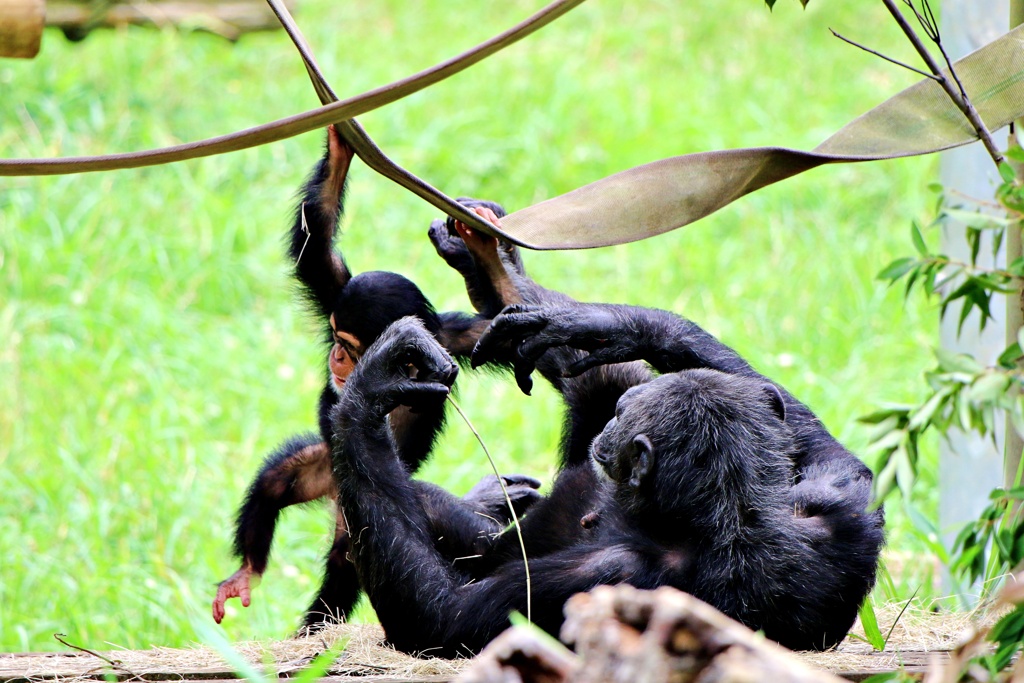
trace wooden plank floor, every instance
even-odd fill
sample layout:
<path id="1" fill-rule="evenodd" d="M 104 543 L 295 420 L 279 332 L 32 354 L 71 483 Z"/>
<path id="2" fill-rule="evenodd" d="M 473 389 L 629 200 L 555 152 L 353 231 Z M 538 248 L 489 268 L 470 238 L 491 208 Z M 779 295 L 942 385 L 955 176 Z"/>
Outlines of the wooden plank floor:
<path id="1" fill-rule="evenodd" d="M 93 655 L 77 653 L 18 653 L 0 654 L 0 683 L 37 683 L 43 681 L 95 681 L 110 680 L 112 676 L 120 681 L 202 681 L 206 683 L 235 680 L 234 674 L 225 666 L 201 667 L 191 668 L 186 666 L 173 668 L 165 666 L 143 667 L 112 667 Z M 852 681 L 861 681 L 875 674 L 893 671 L 901 667 L 909 674 L 923 675 L 935 657 L 944 662 L 949 656 L 945 652 L 905 651 L 858 653 L 853 669 L 848 661 L 841 667 L 825 667 L 842 677 Z M 328 676 L 322 679 L 328 683 L 359 681 L 363 683 L 446 683 L 451 680 L 451 675 L 395 675 L 382 666 L 376 673 L 372 664 L 359 666 L 342 666 L 350 673 Z M 278 666 L 280 678 L 287 678 L 295 674 L 308 664 L 308 657 L 294 662 L 279 662 Z M 815 666 L 821 666 L 818 660 L 822 655 L 801 655 Z M 125 657 L 125 651 L 101 653 L 112 659 Z M 182 651 L 184 658 L 188 657 L 188 651 Z"/>
<path id="2" fill-rule="evenodd" d="M 120 681 L 228 681 L 236 678 L 221 656 L 210 648 L 199 647 L 192 649 L 112 650 L 92 653 L 72 650 L 41 653 L 0 653 L 0 683 L 34 683 L 50 681 L 69 683 L 116 679 Z M 441 683 L 453 680 L 467 660 L 457 661 L 413 658 L 381 645 L 383 634 L 378 625 L 335 625 L 318 635 L 307 638 L 261 643 L 240 643 L 234 647 L 256 665 L 270 660 L 281 678 L 288 678 L 307 667 L 312 658 L 340 638 L 347 639 L 347 645 L 324 680 L 330 683 Z M 830 671 L 851 681 L 861 681 L 874 674 L 902 670 L 921 676 L 934 661 L 948 661 L 948 651 L 956 645 L 967 622 L 962 615 L 903 615 L 894 629 L 886 652 L 876 652 L 863 642 L 849 638 L 835 650 L 823 653 L 798 653 L 799 657 L 812 666 Z M 91 650 L 90 643 L 76 643 L 72 638 L 67 642 Z M 882 620 L 896 620 L 884 615 Z"/>

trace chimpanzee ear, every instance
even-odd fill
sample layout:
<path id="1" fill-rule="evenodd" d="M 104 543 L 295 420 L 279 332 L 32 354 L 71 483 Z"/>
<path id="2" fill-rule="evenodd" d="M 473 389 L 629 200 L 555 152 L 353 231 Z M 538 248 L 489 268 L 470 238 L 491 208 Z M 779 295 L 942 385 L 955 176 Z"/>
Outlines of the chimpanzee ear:
<path id="1" fill-rule="evenodd" d="M 643 433 L 634 436 L 627 447 L 627 453 L 631 469 L 629 484 L 634 489 L 638 488 L 653 466 L 655 456 L 653 442 Z"/>
<path id="2" fill-rule="evenodd" d="M 765 384 L 763 389 L 768 399 L 770 405 L 781 421 L 785 422 L 786 414 L 786 409 L 784 400 L 781 392 L 775 384 Z"/>

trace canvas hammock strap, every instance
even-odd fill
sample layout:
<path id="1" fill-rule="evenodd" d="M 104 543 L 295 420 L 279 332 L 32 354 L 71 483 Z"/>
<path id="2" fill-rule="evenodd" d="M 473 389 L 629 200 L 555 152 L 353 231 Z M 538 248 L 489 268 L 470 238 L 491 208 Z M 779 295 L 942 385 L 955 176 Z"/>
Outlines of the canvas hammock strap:
<path id="1" fill-rule="evenodd" d="M 771 147 L 729 150 L 685 155 L 638 166 L 503 217 L 502 228 L 518 242 L 536 249 L 571 249 L 606 246 L 639 240 L 685 226 L 760 188 L 824 164 L 869 161 L 933 153 L 977 141 L 977 133 L 937 82 L 926 78 L 859 117 L 810 152 Z M 1024 116 L 1024 25 L 955 63 L 954 67 L 989 131 L 995 131 Z"/>
<path id="2" fill-rule="evenodd" d="M 529 35 L 581 4 L 584 0 L 555 0 L 537 13 L 504 32 L 455 57 L 410 76 L 355 96 L 302 113 L 226 135 L 152 150 L 104 155 L 52 158 L 0 159 L 0 176 L 27 176 L 56 175 L 143 167 L 237 151 L 281 140 L 324 127 L 329 124 L 350 119 L 420 91 L 465 69 Z"/>
<path id="3" fill-rule="evenodd" d="M 500 229 L 466 209 L 452 198 L 397 164 L 386 155 L 356 120 L 354 118 L 335 122 L 336 130 L 362 160 L 371 168 L 435 206 L 445 213 L 489 234 L 503 234 Z M 298 51 L 321 103 L 325 105 L 338 101 L 338 97 L 325 78 L 316 60 L 311 47 L 287 8 L 281 0 L 267 0 Z"/>
<path id="4" fill-rule="evenodd" d="M 666 159 L 630 169 L 506 216 L 499 230 L 458 206 L 447 196 L 390 161 L 352 118 L 418 91 L 468 67 L 556 19 L 584 0 L 558 0 L 509 30 L 459 56 L 407 78 L 342 101 L 331 101 L 318 109 L 233 134 L 151 151 L 73 158 L 0 160 L 0 175 L 48 175 L 146 166 L 234 151 L 275 141 L 338 122 L 344 138 L 368 165 L 445 211 L 484 231 L 533 249 L 573 249 L 606 246 L 639 240 L 687 225 L 758 189 L 823 164 L 878 160 L 937 152 L 976 141 L 975 131 L 937 83 L 928 78 L 901 92 L 847 125 L 811 152 L 769 147 L 698 153 Z M 955 63 L 955 67 L 971 100 L 989 129 L 995 131 L 1024 116 L 1024 25 Z M 302 56 L 321 100 L 336 100 L 287 10 L 271 0 Z"/>

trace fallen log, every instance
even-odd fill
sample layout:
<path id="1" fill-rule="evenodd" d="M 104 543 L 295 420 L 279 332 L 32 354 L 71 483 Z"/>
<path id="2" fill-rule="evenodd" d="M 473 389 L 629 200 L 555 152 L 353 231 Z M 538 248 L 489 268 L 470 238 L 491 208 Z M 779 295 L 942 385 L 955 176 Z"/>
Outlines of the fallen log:
<path id="1" fill-rule="evenodd" d="M 812 668 L 791 653 L 693 597 L 669 587 L 645 592 L 626 585 L 598 587 L 589 593 L 574 596 L 566 604 L 566 621 L 561 633 L 562 640 L 575 647 L 575 655 L 537 629 L 521 627 L 512 628 L 490 644 L 456 680 L 460 683 L 591 683 L 598 681 L 613 683 L 687 683 L 691 681 L 723 683 L 843 683 L 841 679 L 825 671 Z"/>

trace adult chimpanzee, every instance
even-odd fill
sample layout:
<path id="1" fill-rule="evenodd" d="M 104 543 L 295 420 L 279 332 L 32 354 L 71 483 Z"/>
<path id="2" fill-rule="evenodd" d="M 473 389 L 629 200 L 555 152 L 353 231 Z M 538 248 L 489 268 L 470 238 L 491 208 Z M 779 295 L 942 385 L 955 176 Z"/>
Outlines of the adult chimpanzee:
<path id="1" fill-rule="evenodd" d="M 627 583 L 644 589 L 668 584 L 689 592 L 789 648 L 828 648 L 844 637 L 873 581 L 882 537 L 882 511 L 869 512 L 870 473 L 830 447 L 833 442 L 808 409 L 749 367 L 739 356 L 692 323 L 669 313 L 635 307 L 575 304 L 511 308 L 497 318 L 478 344 L 476 359 L 487 358 L 500 344 L 510 344 L 522 363 L 560 354 L 568 347 L 592 352 L 560 367 L 563 384 L 616 367 L 608 364 L 642 360 L 664 374 L 622 393 L 612 417 L 590 445 L 591 463 L 565 466 L 549 496 L 535 505 L 523 520 L 532 581 L 533 621 L 553 634 L 561 627 L 563 602 L 572 594 L 602 584 Z M 414 487 L 387 432 L 386 414 L 397 406 L 442 402 L 458 370 L 453 360 L 417 321 L 406 319 L 393 325 L 365 354 L 333 414 L 333 457 L 341 504 L 355 533 L 350 554 L 390 642 L 403 651 L 448 655 L 477 651 L 506 627 L 510 611 L 525 611 L 527 586 L 522 559 L 510 554 L 483 572 L 463 570 L 442 558 L 430 541 L 428 515 L 413 494 Z M 800 488 L 810 482 L 814 496 L 805 496 Z"/>
<path id="2" fill-rule="evenodd" d="M 402 276 L 388 272 L 368 272 L 353 277 L 334 245 L 352 151 L 330 126 L 325 154 L 307 183 L 288 236 L 288 255 L 295 264 L 294 274 L 311 309 L 330 326 L 329 376 L 319 400 L 320 434 L 294 437 L 269 456 L 252 483 L 238 514 L 233 548 L 242 566 L 218 587 L 212 610 L 216 622 L 222 621 L 226 599 L 239 596 L 244 606 L 250 605 L 252 581 L 265 571 L 278 515 L 284 507 L 335 495 L 328 444 L 331 428 L 328 417 L 359 357 L 390 323 L 405 316 L 415 316 L 453 355 L 466 358 L 489 319 L 502 309 L 502 257 L 518 270 L 518 257 L 513 248 L 498 249 L 488 241 L 472 252 L 455 233 L 455 226 L 436 221 L 429 234 L 439 254 L 462 274 L 479 315 L 437 312 L 415 284 Z M 508 513 L 500 486 L 494 477 L 486 477 L 460 502 L 439 488 L 422 482 L 416 485 L 418 500 L 433 512 L 434 538 L 442 538 L 438 549 L 451 557 L 476 554 L 507 523 Z M 358 579 L 345 557 L 350 537 L 342 510 L 337 511 L 335 537 L 327 558 L 322 586 L 305 615 L 304 627 L 313 627 L 348 614 L 359 595 Z M 389 412 L 389 425 L 404 466 L 413 472 L 427 457 L 444 422 L 443 405 L 432 404 L 415 413 L 403 406 Z M 506 477 L 516 508 L 521 511 L 538 497 L 539 482 L 527 476 Z M 493 221 L 505 212 L 497 204 L 467 200 L 463 202 Z"/>

